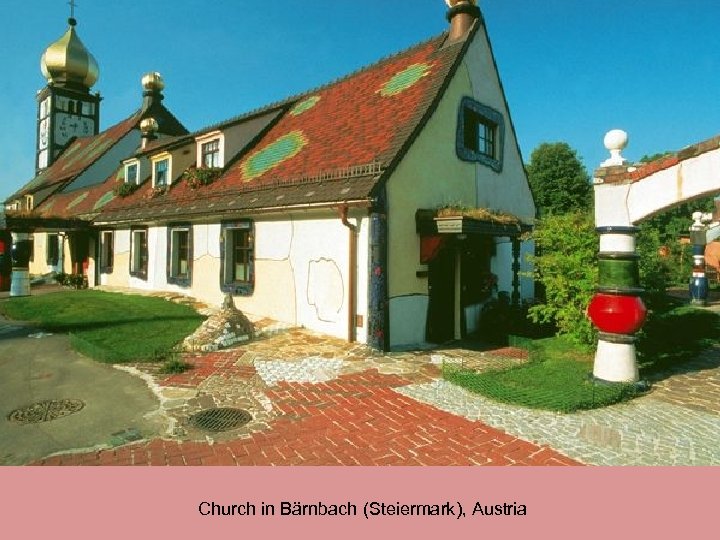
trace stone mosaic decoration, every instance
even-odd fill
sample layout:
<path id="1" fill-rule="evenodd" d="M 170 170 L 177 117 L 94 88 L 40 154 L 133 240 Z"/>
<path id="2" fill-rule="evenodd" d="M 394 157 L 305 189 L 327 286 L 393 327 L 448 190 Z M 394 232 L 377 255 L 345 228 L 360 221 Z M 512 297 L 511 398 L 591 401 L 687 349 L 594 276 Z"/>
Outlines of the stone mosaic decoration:
<path id="1" fill-rule="evenodd" d="M 297 104 L 290 110 L 290 115 L 297 116 L 311 109 L 320 101 L 321 97 L 319 96 L 311 96 L 302 101 Z"/>
<path id="2" fill-rule="evenodd" d="M 298 154 L 309 141 L 302 131 L 297 130 L 289 133 L 281 137 L 263 149 L 252 154 L 243 165 L 243 172 L 245 181 L 249 181 L 259 177 L 269 170 Z"/>
<path id="3" fill-rule="evenodd" d="M 338 378 L 344 363 L 342 359 L 329 359 L 318 357 L 309 357 L 297 362 L 274 360 L 256 360 L 254 364 L 256 371 L 268 386 L 273 386 L 280 382 L 305 383 L 315 383 L 326 382 Z"/>
<path id="4" fill-rule="evenodd" d="M 429 74 L 431 70 L 431 66 L 424 63 L 411 65 L 396 74 L 380 88 L 379 92 L 382 96 L 387 97 L 397 95 L 413 86 L 421 79 Z"/>
<path id="5" fill-rule="evenodd" d="M 98 210 L 107 204 L 114 199 L 115 195 L 112 189 L 103 195 L 95 204 L 93 208 L 94 210 Z"/>
<path id="6" fill-rule="evenodd" d="M 69 210 L 81 203 L 88 196 L 88 192 L 87 191 L 79 195 L 74 199 L 67 205 L 67 209 Z"/>

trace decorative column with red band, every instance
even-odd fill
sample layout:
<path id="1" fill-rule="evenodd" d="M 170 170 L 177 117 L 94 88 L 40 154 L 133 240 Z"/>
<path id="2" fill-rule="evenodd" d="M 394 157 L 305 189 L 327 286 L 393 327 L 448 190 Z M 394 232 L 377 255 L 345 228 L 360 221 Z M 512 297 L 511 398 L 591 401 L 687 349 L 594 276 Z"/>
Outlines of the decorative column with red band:
<path id="1" fill-rule="evenodd" d="M 634 227 L 612 226 L 604 226 L 596 229 L 600 236 L 599 269 L 599 280 L 597 291 L 588 308 L 588 315 L 600 332 L 593 373 L 595 380 L 610 382 L 637 382 L 639 378 L 635 349 L 635 334 L 643 325 L 647 312 L 640 295 L 643 291 L 639 279 L 638 256 L 635 251 L 635 236 L 638 230 Z"/>

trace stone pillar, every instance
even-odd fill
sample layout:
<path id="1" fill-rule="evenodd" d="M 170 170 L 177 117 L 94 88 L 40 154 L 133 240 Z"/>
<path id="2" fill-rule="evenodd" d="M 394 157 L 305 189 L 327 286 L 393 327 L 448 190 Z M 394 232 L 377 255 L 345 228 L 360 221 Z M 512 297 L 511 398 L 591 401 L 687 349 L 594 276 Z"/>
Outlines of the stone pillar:
<path id="1" fill-rule="evenodd" d="M 30 260 L 30 233 L 13 233 L 12 260 L 12 270 L 10 292 L 10 297 L 30 296 L 29 260 Z"/>
<path id="2" fill-rule="evenodd" d="M 634 334 L 639 330 L 644 322 L 647 312 L 640 296 L 642 290 L 639 284 L 638 257 L 635 251 L 635 228 L 606 226 L 596 229 L 600 235 L 599 276 L 597 291 L 588 308 L 588 315 L 600 332 L 593 373 L 596 379 L 608 382 L 638 382 L 639 376 L 636 359 Z"/>
<path id="3" fill-rule="evenodd" d="M 704 214 L 696 211 L 693 215 L 693 224 L 690 228 L 690 236 L 692 244 L 693 256 L 693 266 L 689 286 L 690 300 L 692 304 L 701 305 L 707 305 L 707 300 L 709 287 L 708 280 L 706 276 L 705 255 L 706 240 L 707 234 L 705 222 L 712 221 L 712 214 Z"/>
<path id="4" fill-rule="evenodd" d="M 588 316 L 600 332 L 592 376 L 597 380 L 610 383 L 635 382 L 639 380 L 634 335 L 644 324 L 647 311 L 640 297 L 642 290 L 639 281 L 638 256 L 635 251 L 635 237 L 637 230 L 630 221 L 627 209 L 627 185 L 607 185 L 597 179 L 594 186 L 596 229 L 600 236 L 599 261 L 599 279 L 597 291 L 588 308 Z M 604 162 L 601 167 L 623 167 L 626 162 L 620 152 L 626 147 L 628 139 L 626 132 L 614 130 L 606 135 L 604 142 L 612 157 Z"/>
<path id="5" fill-rule="evenodd" d="M 512 291 L 511 298 L 512 304 L 516 306 L 520 304 L 521 297 L 520 286 L 520 276 L 519 274 L 521 265 L 520 263 L 521 243 L 519 238 L 515 237 L 512 240 L 512 254 L 513 258 L 512 269 Z"/>

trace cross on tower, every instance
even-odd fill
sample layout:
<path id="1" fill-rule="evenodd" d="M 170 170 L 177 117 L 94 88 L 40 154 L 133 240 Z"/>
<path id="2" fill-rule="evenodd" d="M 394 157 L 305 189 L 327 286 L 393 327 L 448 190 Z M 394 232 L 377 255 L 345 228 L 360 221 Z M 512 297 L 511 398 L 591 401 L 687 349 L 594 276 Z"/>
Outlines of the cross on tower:
<path id="1" fill-rule="evenodd" d="M 76 6 L 75 1 L 76 0 L 69 0 L 68 4 L 70 5 L 70 17 L 73 18 L 74 18 L 74 10 Z"/>

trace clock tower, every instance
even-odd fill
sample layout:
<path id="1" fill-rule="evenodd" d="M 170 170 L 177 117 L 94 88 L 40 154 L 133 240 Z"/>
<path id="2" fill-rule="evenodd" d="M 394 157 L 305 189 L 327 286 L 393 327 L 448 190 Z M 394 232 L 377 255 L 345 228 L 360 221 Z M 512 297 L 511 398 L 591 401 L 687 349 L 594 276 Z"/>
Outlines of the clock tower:
<path id="1" fill-rule="evenodd" d="M 80 40 L 75 31 L 77 21 L 72 17 L 68 19 L 69 27 L 63 36 L 47 48 L 41 58 L 41 71 L 49 83 L 38 92 L 36 164 L 36 173 L 40 172 L 52 164 L 69 141 L 75 137 L 95 136 L 99 131 L 99 109 L 101 98 L 98 93 L 91 94 L 90 90 L 100 76 L 97 62 Z"/>

